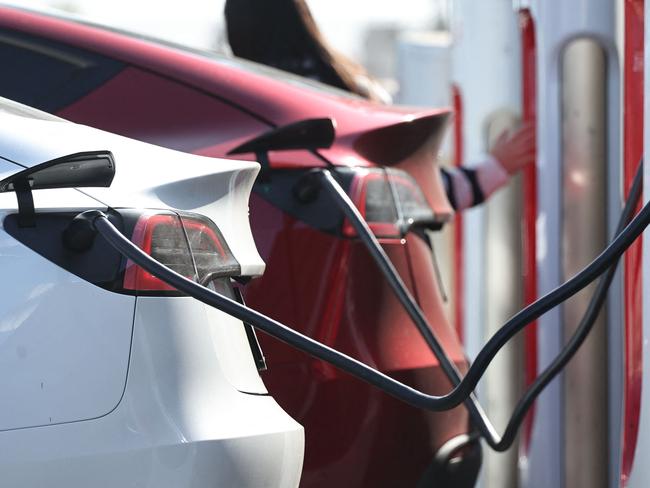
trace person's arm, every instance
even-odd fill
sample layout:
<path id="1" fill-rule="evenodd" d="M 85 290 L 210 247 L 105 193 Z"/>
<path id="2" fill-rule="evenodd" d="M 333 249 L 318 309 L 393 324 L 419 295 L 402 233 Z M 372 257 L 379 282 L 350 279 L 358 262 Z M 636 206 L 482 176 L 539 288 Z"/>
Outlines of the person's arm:
<path id="1" fill-rule="evenodd" d="M 454 209 L 458 211 L 480 204 L 498 189 L 507 183 L 513 174 L 534 161 L 536 150 L 534 126 L 526 125 L 511 133 L 507 131 L 501 134 L 493 146 L 490 154 L 482 161 L 469 167 L 449 168 L 442 168 L 441 171 L 448 197 Z"/>
<path id="2" fill-rule="evenodd" d="M 447 168 L 440 168 L 449 200 L 453 208 L 457 211 L 481 204 L 495 191 L 509 181 L 510 176 L 497 160 L 488 154 L 485 160 L 471 167 Z"/>

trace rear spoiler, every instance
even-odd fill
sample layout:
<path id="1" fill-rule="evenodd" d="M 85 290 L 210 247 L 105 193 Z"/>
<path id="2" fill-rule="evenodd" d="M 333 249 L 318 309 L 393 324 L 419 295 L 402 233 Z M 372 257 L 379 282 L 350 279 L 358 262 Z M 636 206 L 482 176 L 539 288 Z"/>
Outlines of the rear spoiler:
<path id="1" fill-rule="evenodd" d="M 348 139 L 348 149 L 358 154 L 370 162 L 383 166 L 392 166 L 405 170 L 418 181 L 429 204 L 442 223 L 450 220 L 454 212 L 448 200 L 439 170 L 435 167 L 437 154 L 452 114 L 450 111 L 440 111 L 412 117 L 401 116 L 403 120 L 393 124 L 369 129 L 360 133 L 341 134 L 342 139 Z M 336 136 L 336 124 L 332 118 L 316 118 L 304 120 L 270 130 L 249 140 L 229 151 L 228 155 L 247 153 L 254 153 L 264 172 L 270 168 L 268 152 L 272 150 L 309 150 L 329 165 L 333 164 L 326 157 L 319 154 L 316 150 L 330 148 Z"/>
<path id="2" fill-rule="evenodd" d="M 316 118 L 314 119 L 307 119 L 273 129 L 253 138 L 230 150 L 227 154 L 231 155 L 247 153 L 254 153 L 258 161 L 262 166 L 262 170 L 269 168 L 268 152 L 272 150 L 310 150 L 325 149 L 331 147 L 334 141 L 336 133 L 335 128 L 335 122 L 330 118 Z"/>
<path id="3" fill-rule="evenodd" d="M 367 160 L 379 165 L 398 168 L 406 171 L 418 181 L 425 196 L 436 216 L 443 222 L 449 221 L 454 214 L 443 183 L 437 160 L 441 144 L 452 116 L 452 111 L 443 111 L 414 118 L 363 132 L 353 139 L 352 147 L 355 152 Z"/>
<path id="4" fill-rule="evenodd" d="M 355 151 L 366 159 L 380 165 L 387 166 L 394 166 L 406 160 L 424 148 L 434 155 L 439 149 L 451 116 L 451 112 L 442 112 L 410 120 L 402 121 L 394 124 L 373 129 L 363 133 L 354 141 L 353 147 Z"/>
<path id="5" fill-rule="evenodd" d="M 115 162 L 111 151 L 91 151 L 76 153 L 57 158 L 22 170 L 0 181 L 0 193 L 12 191 L 16 192 L 18 204 L 18 222 L 20 227 L 33 227 L 35 211 L 32 190 L 45 189 L 87 187 L 110 187 L 115 175 Z"/>

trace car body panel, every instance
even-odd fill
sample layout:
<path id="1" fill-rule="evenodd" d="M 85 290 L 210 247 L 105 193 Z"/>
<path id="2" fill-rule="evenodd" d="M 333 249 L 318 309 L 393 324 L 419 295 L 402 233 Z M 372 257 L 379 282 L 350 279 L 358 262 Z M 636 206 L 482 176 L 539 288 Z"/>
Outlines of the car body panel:
<path id="1" fill-rule="evenodd" d="M 463 406 L 448 411 L 433 413 L 415 409 L 350 376 L 330 377 L 325 374 L 316 376 L 309 364 L 293 362 L 274 367 L 275 376 L 265 378 L 269 391 L 277 391 L 283 407 L 308 429 L 306 433 L 306 454 L 301 486 L 332 486 L 344 480 L 344 486 L 368 486 L 405 487 L 416 486 L 422 475 L 422 466 L 427 466 L 432 460 L 432 454 L 446 441 L 467 431 L 467 412 Z M 398 380 L 435 394 L 448 392 L 449 384 L 440 368 L 424 368 L 391 372 L 391 376 Z M 292 377 L 293 388 L 289 389 L 282 377 Z M 328 445 L 336 445 L 337 449 L 324 449 Z"/>
<path id="2" fill-rule="evenodd" d="M 303 429 L 279 408 L 271 396 L 243 394 L 223 381 L 221 368 L 213 348 L 209 330 L 200 322 L 204 305 L 186 297 L 175 298 L 139 297 L 136 311 L 132 353 L 128 380 L 122 401 L 110 414 L 92 421 L 0 433 L 0 449 L 4 454 L 0 460 L 4 483 L 8 486 L 35 487 L 49 486 L 86 487 L 136 486 L 146 488 L 190 488 L 207 486 L 268 487 L 296 487 L 300 476 L 303 447 Z"/>
<path id="3" fill-rule="evenodd" d="M 0 430 L 18 429 L 90 419 L 105 415 L 115 408 L 122 397 L 127 375 L 135 301 L 135 297 L 111 293 L 81 279 L 33 252 L 0 229 L 0 262 L 5 280 L 10 280 L 12 286 L 4 286 L 0 299 L 0 371 L 0 389 L 5 400 L 0 403 Z M 66 209 L 61 197 L 66 193 L 74 197 L 68 202 L 78 209 L 79 200 L 84 200 L 85 208 L 97 208 L 97 202 L 73 190 L 58 191 L 56 211 Z M 0 219 L 17 210 L 15 194 L 1 194 L 0 199 Z M 93 304 L 101 304 L 103 313 L 99 314 Z M 45 204 L 48 197 L 40 199 L 39 203 Z"/>
<path id="4" fill-rule="evenodd" d="M 275 265 L 245 287 L 247 302 L 276 319 L 387 373 L 392 377 L 429 393 L 444 394 L 452 389 L 438 362 L 403 312 L 386 281 L 360 242 L 340 239 L 316 230 L 284 214 L 254 193 L 251 198 L 251 222 L 264 260 Z M 259 337 L 269 367 L 262 375 L 267 387 L 286 410 L 306 428 L 306 456 L 301 486 L 330 486 L 343 480 L 350 486 L 415 486 L 423 469 L 440 446 L 453 437 L 468 432 L 468 414 L 463 406 L 441 413 L 419 411 L 321 361 L 316 360 L 260 332 Z M 410 273 L 410 268 L 430 270 L 432 256 L 426 244 L 416 235 L 404 239 L 381 239 L 382 246 L 398 269 L 408 288 L 418 299 L 446 351 L 462 371 L 466 364 L 457 336 L 443 313 L 442 298 L 433 273 Z M 319 276 L 320 287 L 310 286 L 314 276 Z"/>
<path id="5" fill-rule="evenodd" d="M 122 134 L 129 134 L 133 137 L 170 148 L 189 152 L 218 144 L 230 144 L 235 140 L 267 130 L 269 126 L 256 120 L 216 98 L 208 96 L 196 96 L 195 89 L 184 84 L 135 67 L 129 66 L 97 89 L 56 113 L 64 119 L 74 115 L 75 120 L 97 120 L 104 130 Z M 139 91 L 137 98 L 128 95 L 134 86 L 147 86 L 146 90 Z M 99 113 L 95 109 L 99 104 L 108 108 Z M 159 100 L 166 100 L 162 105 Z"/>
<path id="6" fill-rule="evenodd" d="M 260 242 L 275 242 L 273 247 L 259 246 L 265 261 L 284 264 L 267 271 L 264 275 L 247 285 L 246 294 L 250 303 L 255 303 L 261 312 L 270 314 L 288 325 L 384 371 L 394 371 L 440 365 L 415 327 L 404 323 L 404 313 L 390 287 L 361 242 L 340 239 L 326 234 L 283 214 L 255 194 L 251 198 L 251 225 L 255 228 Z M 400 275 L 410 291 L 418 298 L 442 345 L 448 351 L 452 361 L 463 362 L 464 357 L 456 336 L 444 315 L 443 300 L 432 273 L 415 273 L 416 279 L 409 271 L 412 262 L 419 268 L 428 269 L 433 266 L 431 253 L 419 237 L 410 236 L 405 239 L 381 239 L 382 246 L 397 269 L 405 271 Z M 303 354 L 277 341 L 271 339 L 263 343 L 269 366 L 297 360 L 315 362 Z M 314 276 L 319 276 L 322 284 L 319 288 L 311 286 Z M 279 301 L 284 303 L 282 316 L 277 314 Z M 278 275 L 289 273 L 290 279 L 283 279 Z M 279 226 L 281 235 L 267 236 L 276 232 Z M 272 366 L 265 375 L 274 374 Z M 367 330 L 366 323 L 372 324 L 372 330 Z"/>

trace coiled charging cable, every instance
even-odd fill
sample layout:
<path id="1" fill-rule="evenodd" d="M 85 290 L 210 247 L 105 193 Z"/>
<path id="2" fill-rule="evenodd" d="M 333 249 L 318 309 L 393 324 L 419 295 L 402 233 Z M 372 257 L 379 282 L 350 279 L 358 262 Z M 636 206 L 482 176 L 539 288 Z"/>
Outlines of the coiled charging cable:
<path id="1" fill-rule="evenodd" d="M 491 360 L 509 339 L 526 325 L 551 308 L 575 294 L 607 270 L 614 267 L 623 253 L 650 223 L 650 204 L 646 204 L 635 218 L 621 230 L 607 248 L 583 270 L 565 283 L 527 307 L 507 322 L 486 344 L 464 378 L 460 379 L 460 374 L 447 356 L 429 327 L 424 316 L 402 283 L 392 265 L 354 206 L 328 170 L 320 170 L 320 177 L 337 201 L 354 226 L 360 225 L 357 231 L 365 243 L 368 236 L 363 237 L 364 223 L 372 244 L 369 248 L 382 269 L 386 266 L 385 276 L 395 283 L 394 292 L 405 292 L 403 305 L 408 306 L 409 315 L 422 318 L 419 329 L 436 354 L 455 387 L 449 394 L 441 396 L 429 395 L 402 383 L 376 370 L 361 362 L 308 337 L 266 316 L 182 276 L 149 256 L 116 229 L 103 212 L 95 210 L 84 212 L 76 218 L 86 220 L 112 247 L 139 266 L 175 288 L 204 303 L 239 319 L 296 348 L 355 376 L 399 399 L 416 407 L 434 411 L 448 410 L 467 400 L 473 421 L 490 446 L 497 450 L 504 450 L 511 445 L 517 429 L 527 410 L 541 390 L 562 368 L 581 344 L 593 323 L 583 322 L 560 355 L 527 391 L 517 407 L 503 437 L 499 438 L 472 393 Z M 629 198 L 625 208 L 632 213 L 637 204 Z M 599 285 L 606 292 L 606 275 Z M 601 305 L 590 307 L 595 316 Z M 634 181 L 640 180 L 640 168 Z"/>

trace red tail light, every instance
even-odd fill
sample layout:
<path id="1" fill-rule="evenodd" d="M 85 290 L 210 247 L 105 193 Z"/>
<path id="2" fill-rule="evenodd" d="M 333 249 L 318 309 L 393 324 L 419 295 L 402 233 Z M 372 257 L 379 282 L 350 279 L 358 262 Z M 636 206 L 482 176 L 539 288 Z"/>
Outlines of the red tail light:
<path id="1" fill-rule="evenodd" d="M 437 224 L 437 220 L 422 191 L 416 181 L 406 172 L 393 169 L 357 169 L 348 193 L 368 223 L 372 231 L 379 237 L 401 237 L 412 226 L 418 224 L 433 226 Z M 356 232 L 350 223 L 346 222 L 343 229 L 344 234 L 348 236 L 355 236 Z"/>
<path id="2" fill-rule="evenodd" d="M 240 272 L 240 267 L 218 229 L 212 222 L 198 215 L 179 215 L 169 212 L 162 213 L 148 213 L 140 216 L 134 228 L 131 240 L 149 255 L 187 278 L 206 284 L 217 278 L 231 276 L 237 276 Z M 129 261 L 124 276 L 124 289 L 140 291 L 175 291 L 173 288 Z"/>

